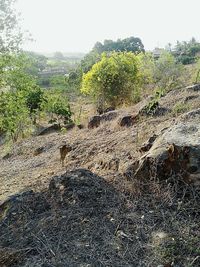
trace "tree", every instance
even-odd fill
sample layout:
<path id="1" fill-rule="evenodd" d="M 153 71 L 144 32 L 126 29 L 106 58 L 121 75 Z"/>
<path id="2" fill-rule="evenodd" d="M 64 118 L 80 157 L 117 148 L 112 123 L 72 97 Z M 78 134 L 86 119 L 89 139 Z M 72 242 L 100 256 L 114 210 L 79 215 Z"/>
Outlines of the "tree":
<path id="1" fill-rule="evenodd" d="M 174 51 L 176 57 L 178 61 L 185 65 L 190 64 L 195 62 L 197 53 L 199 53 L 200 51 L 200 43 L 195 40 L 195 38 L 192 38 L 190 41 L 186 42 L 187 41 L 179 42 L 177 41 Z"/>
<path id="2" fill-rule="evenodd" d="M 50 121 L 52 122 L 56 121 L 60 125 L 62 121 L 65 124 L 71 123 L 72 122 L 71 118 L 72 114 L 68 100 L 66 96 L 58 91 L 46 92 L 46 94 L 44 96 L 45 101 L 43 101 L 43 110 L 47 112 L 49 115 L 51 119 Z"/>
<path id="3" fill-rule="evenodd" d="M 22 138 L 29 129 L 30 129 L 31 121 L 28 108 L 26 104 L 26 101 L 22 92 L 5 92 L 7 93 L 2 92 L 0 95 L 0 132 L 2 133 L 6 133 L 7 137 L 12 139 L 13 141 L 17 141 L 17 139 L 21 136 Z"/>
<path id="4" fill-rule="evenodd" d="M 22 42 L 22 35 L 18 22 L 19 18 L 16 14 L 14 7 L 16 0 L 1 0 L 0 3 L 0 54 L 4 53 L 12 51 L 12 52 L 17 50 Z"/>
<path id="5" fill-rule="evenodd" d="M 153 77 L 154 81 L 157 85 L 158 88 L 165 91 L 170 91 L 168 90 L 174 89 L 181 86 L 182 85 L 181 74 L 183 73 L 184 69 L 182 64 L 181 63 L 177 63 L 175 57 L 170 53 L 166 51 L 161 54 L 161 55 L 157 61 L 155 61 L 155 65 Z"/>
<path id="6" fill-rule="evenodd" d="M 98 108 L 102 109 L 104 111 L 106 107 L 111 106 L 114 108 L 125 103 L 130 102 L 137 99 L 139 92 L 138 87 L 140 80 L 140 74 L 138 70 L 138 60 L 136 56 L 131 52 L 114 52 L 109 55 L 103 54 L 100 61 L 93 65 L 92 69 L 87 73 L 83 75 L 81 92 L 85 94 L 91 95 L 94 99 Z"/>
<path id="7" fill-rule="evenodd" d="M 106 40 L 105 40 L 103 45 L 99 42 L 96 43 L 93 49 L 93 51 L 95 51 L 100 54 L 103 52 L 116 51 L 121 52 L 119 51 L 124 52 L 122 51 L 137 53 L 144 52 L 144 46 L 142 43 L 141 39 L 137 37 L 132 37 L 134 36 L 127 38 L 121 40 L 121 39 L 116 40 L 118 41 Z"/>
<path id="8" fill-rule="evenodd" d="M 47 58 L 43 55 L 38 54 L 34 52 L 25 51 L 24 54 L 29 62 L 30 62 L 29 67 L 28 65 L 25 71 L 29 74 L 33 76 L 39 76 L 39 72 L 40 72 L 46 68 L 47 66 Z"/>
<path id="9" fill-rule="evenodd" d="M 196 64 L 195 79 L 194 83 L 197 84 L 200 80 L 200 58 L 199 58 Z"/>

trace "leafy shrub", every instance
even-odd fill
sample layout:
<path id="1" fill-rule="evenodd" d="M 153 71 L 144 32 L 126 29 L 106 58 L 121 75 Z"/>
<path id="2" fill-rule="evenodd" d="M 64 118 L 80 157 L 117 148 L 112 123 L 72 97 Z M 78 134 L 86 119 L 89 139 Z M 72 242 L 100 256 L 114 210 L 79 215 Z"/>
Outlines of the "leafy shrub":
<path id="1" fill-rule="evenodd" d="M 51 121 L 55 121 L 60 124 L 61 124 L 62 121 L 65 124 L 72 122 L 71 115 L 72 117 L 72 114 L 68 100 L 65 96 L 60 93 L 56 92 L 49 92 L 51 93 L 46 93 L 46 95 L 44 97 L 45 101 L 43 101 L 43 110 L 47 112 L 49 115 L 51 119 Z"/>
<path id="2" fill-rule="evenodd" d="M 160 58 L 156 61 L 155 62 L 155 67 L 153 77 L 157 87 L 160 88 L 164 89 L 166 91 L 177 88 L 183 85 L 181 78 L 184 69 L 182 64 L 181 63 L 177 63 L 175 57 L 170 53 L 165 51 L 161 54 Z"/>
<path id="3" fill-rule="evenodd" d="M 137 101 L 140 95 L 139 92 L 140 74 L 138 68 L 138 60 L 136 56 L 131 52 L 114 52 L 109 55 L 103 54 L 101 60 L 94 65 L 90 71 L 83 75 L 81 92 L 85 94 L 89 94 L 93 97 L 95 101 L 97 106 L 100 106 L 103 110 L 107 107 L 112 107 L 114 108 L 125 103 L 129 103 L 133 101 Z"/>
<path id="4" fill-rule="evenodd" d="M 32 118 L 34 123 L 36 123 L 36 115 L 37 111 L 41 111 L 42 109 L 42 104 L 45 100 L 44 97 L 44 93 L 41 89 L 40 87 L 36 86 L 35 88 L 30 91 L 27 92 L 26 97 L 26 104 L 29 110 L 31 118 Z"/>
<path id="5" fill-rule="evenodd" d="M 10 138 L 14 141 L 15 141 L 20 137 L 24 137 L 27 132 L 28 131 L 29 131 L 31 125 L 31 121 L 29 116 L 29 112 L 28 108 L 26 104 L 26 100 L 22 92 L 12 93 L 14 92 L 8 92 L 6 93 L 1 93 L 0 98 L 0 132 L 4 132 L 6 133 L 8 138 Z"/>

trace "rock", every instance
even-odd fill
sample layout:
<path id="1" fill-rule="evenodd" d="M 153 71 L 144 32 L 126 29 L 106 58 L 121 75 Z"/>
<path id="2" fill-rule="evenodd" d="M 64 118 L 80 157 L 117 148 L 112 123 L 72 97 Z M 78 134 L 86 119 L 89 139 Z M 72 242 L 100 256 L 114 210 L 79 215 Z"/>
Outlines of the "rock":
<path id="1" fill-rule="evenodd" d="M 189 91 L 199 91 L 200 89 L 200 84 L 196 84 L 192 85 L 185 88 Z"/>
<path id="2" fill-rule="evenodd" d="M 144 156 L 140 158 L 139 162 L 138 167 L 134 173 L 132 173 L 132 177 L 139 179 L 152 179 L 157 178 L 160 180 L 167 179 L 173 175 L 181 175 L 185 182 L 192 183 L 198 187 L 200 184 L 200 166 L 199 162 L 200 156 L 200 126 L 199 122 L 200 118 L 200 110 L 195 110 L 188 113 L 181 117 L 183 121 L 183 119 L 187 118 L 187 122 L 179 121 L 173 126 L 168 129 L 158 137 L 149 151 Z"/>
<path id="3" fill-rule="evenodd" d="M 186 103 L 191 100 L 195 99 L 199 97 L 199 95 L 190 95 L 186 97 L 185 96 L 184 103 Z"/>
<path id="4" fill-rule="evenodd" d="M 91 129 L 99 127 L 101 122 L 104 121 L 109 121 L 113 120 L 118 116 L 118 112 L 116 111 L 110 111 L 101 115 L 96 115 L 91 117 L 88 124 L 88 128 Z"/>
<path id="5" fill-rule="evenodd" d="M 115 110 L 115 108 L 113 107 L 109 107 L 105 109 L 103 109 L 103 108 L 99 106 L 98 108 L 97 106 L 97 110 L 96 110 L 99 115 L 101 115 L 108 112 Z"/>
<path id="6" fill-rule="evenodd" d="M 139 115 L 140 114 L 134 114 L 132 115 L 126 115 L 122 117 L 118 120 L 118 124 L 123 127 L 125 127 L 123 126 L 129 127 L 136 123 L 138 119 Z"/>
<path id="7" fill-rule="evenodd" d="M 109 121 L 113 120 L 118 116 L 118 112 L 116 111 L 112 111 L 105 113 L 101 115 L 101 120 L 104 121 Z"/>
<path id="8" fill-rule="evenodd" d="M 84 125 L 82 124 L 77 124 L 77 128 L 79 129 L 83 129 L 84 127 Z"/>
<path id="9" fill-rule="evenodd" d="M 157 135 L 155 134 L 149 138 L 148 141 L 143 144 L 142 145 L 140 149 L 138 150 L 141 152 L 145 152 L 149 151 L 152 146 L 154 142 L 157 137 Z"/>
<path id="10" fill-rule="evenodd" d="M 39 147 L 34 151 L 33 155 L 34 153 L 34 156 L 36 156 L 44 152 L 44 147 Z"/>
<path id="11" fill-rule="evenodd" d="M 166 107 L 164 107 L 158 106 L 155 110 L 153 114 L 151 115 L 156 116 L 162 116 L 166 115 L 166 114 L 171 112 L 171 109 L 170 109 Z"/>
<path id="12" fill-rule="evenodd" d="M 88 126 L 89 129 L 91 129 L 99 127 L 101 120 L 101 116 L 97 115 L 93 116 L 92 116 L 89 121 Z"/>
<path id="13" fill-rule="evenodd" d="M 61 128 L 65 128 L 66 130 L 70 130 L 74 128 L 75 127 L 75 123 L 74 122 L 70 122 L 72 123 L 69 123 L 65 125 L 61 126 Z"/>
<path id="14" fill-rule="evenodd" d="M 57 124 L 54 124 L 50 126 L 43 129 L 43 131 L 42 129 L 38 135 L 44 135 L 48 134 L 61 130 L 61 126 Z"/>
<path id="15" fill-rule="evenodd" d="M 1 158 L 4 160 L 10 159 L 9 158 L 13 155 L 11 153 L 8 153 Z"/>

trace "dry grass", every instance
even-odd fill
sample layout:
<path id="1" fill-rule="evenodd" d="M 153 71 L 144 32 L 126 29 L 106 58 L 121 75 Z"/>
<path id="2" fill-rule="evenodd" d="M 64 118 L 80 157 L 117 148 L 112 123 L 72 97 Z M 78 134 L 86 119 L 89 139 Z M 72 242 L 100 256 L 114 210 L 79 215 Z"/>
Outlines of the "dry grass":
<path id="1" fill-rule="evenodd" d="M 0 155 L 4 155 L 9 152 L 8 158 L 0 159 L 0 200 L 2 201 L 10 195 L 31 189 L 33 192 L 21 196 L 14 200 L 15 205 L 9 207 L 0 212 L 3 218 L 0 222 L 0 266 L 26 267 L 69 266 L 126 266 L 157 267 L 160 263 L 167 267 L 173 266 L 180 267 L 195 267 L 200 266 L 199 223 L 200 210 L 199 206 L 200 194 L 193 186 L 184 184 L 182 177 L 171 177 L 165 182 L 154 181 L 148 182 L 126 180 L 121 173 L 136 159 L 141 156 L 139 149 L 142 143 L 155 133 L 159 133 L 164 129 L 175 123 L 173 115 L 170 111 L 163 116 L 141 117 L 138 123 L 132 127 L 126 128 L 119 127 L 116 121 L 102 123 L 100 127 L 92 130 L 76 128 L 65 133 L 54 133 L 44 136 L 36 136 L 19 142 L 10 147 L 0 146 Z M 91 185 L 86 189 L 78 180 L 68 188 L 54 194 L 51 190 L 48 190 L 49 182 L 54 175 L 60 176 L 67 171 L 73 170 L 78 168 L 86 168 L 97 174 L 91 174 Z M 177 101 L 187 101 L 193 108 L 199 107 L 199 98 L 185 99 L 192 94 L 185 91 L 173 92 L 161 99 L 161 104 L 171 110 Z M 62 167 L 59 161 L 59 147 L 63 140 L 73 146 L 65 161 L 65 168 Z M 121 110 L 123 114 L 133 113 L 144 104 L 139 103 L 139 105 Z M 84 110 L 85 122 L 90 110 L 89 105 Z M 34 152 L 41 147 L 43 152 L 34 157 Z"/>

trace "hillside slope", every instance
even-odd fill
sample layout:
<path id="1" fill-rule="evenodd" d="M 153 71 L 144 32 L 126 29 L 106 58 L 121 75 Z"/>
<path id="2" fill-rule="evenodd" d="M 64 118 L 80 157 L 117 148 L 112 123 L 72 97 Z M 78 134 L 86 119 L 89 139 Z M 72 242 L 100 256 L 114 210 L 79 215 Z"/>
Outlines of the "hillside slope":
<path id="1" fill-rule="evenodd" d="M 12 148 L 9 153 L 5 153 L 5 147 L 1 144 L 0 151 L 0 199 L 3 203 L 0 207 L 0 266 L 127 266 L 157 266 L 161 264 L 166 267 L 175 266 L 200 266 L 199 202 L 200 198 L 199 190 L 192 185 L 184 185 L 183 181 L 172 184 L 160 183 L 152 180 L 142 188 L 137 188 L 133 180 L 125 178 L 124 173 L 131 164 L 144 154 L 140 151 L 141 145 L 154 134 L 158 135 L 164 130 L 179 121 L 179 115 L 190 110 L 200 108 L 200 92 L 193 87 L 170 92 L 160 99 L 160 104 L 154 116 L 142 115 L 132 127 L 119 127 L 118 120 L 124 115 L 136 113 L 144 107 L 149 100 L 145 100 L 135 106 L 117 111 L 119 116 L 111 121 L 104 122 L 96 129 L 71 129 L 66 134 L 54 133 L 41 136 L 35 136 L 17 143 Z M 61 166 L 59 159 L 59 147 L 65 141 L 73 147 L 65 159 L 65 167 Z M 9 195 L 20 194 L 10 198 Z"/>

